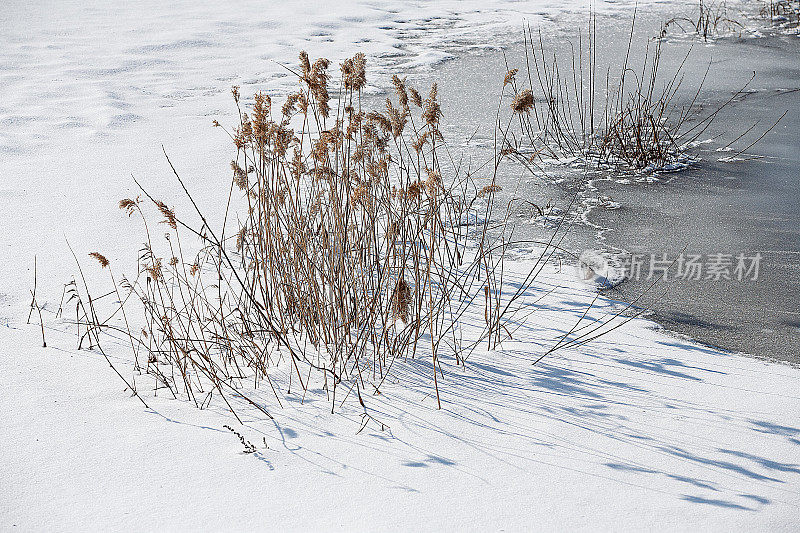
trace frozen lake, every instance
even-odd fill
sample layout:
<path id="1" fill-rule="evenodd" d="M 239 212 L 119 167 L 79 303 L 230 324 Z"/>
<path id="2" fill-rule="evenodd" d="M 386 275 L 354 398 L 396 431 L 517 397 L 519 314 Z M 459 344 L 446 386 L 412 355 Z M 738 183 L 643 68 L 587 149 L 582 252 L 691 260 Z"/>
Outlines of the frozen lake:
<path id="1" fill-rule="evenodd" d="M 676 276 L 677 260 L 667 282 L 656 283 L 636 304 L 653 310 L 651 317 L 672 331 L 724 349 L 797 362 L 800 351 L 800 143 L 796 132 L 800 131 L 800 39 L 795 35 L 732 36 L 706 44 L 673 33 L 662 48 L 662 78 L 670 77 L 691 48 L 688 61 L 684 64 L 685 87 L 678 95 L 688 102 L 711 64 L 698 100 L 702 117 L 720 107 L 755 76 L 742 95 L 721 111 L 700 138 L 696 153 L 699 160 L 685 171 L 657 174 L 657 180 L 644 180 L 642 175 L 620 181 L 617 174 L 587 184 L 580 169 L 553 169 L 553 175 L 567 179 L 556 185 L 553 179 L 526 176 L 516 195 L 545 206 L 549 201 L 566 208 L 574 194 L 586 205 L 606 196 L 612 209 L 593 208 L 588 215 L 590 225 L 574 223 L 562 245 L 577 256 L 586 249 L 635 254 L 635 262 L 642 262 L 642 274 L 606 292 L 609 296 L 633 302 L 654 280 L 647 278 L 652 260 L 676 260 L 679 255 L 700 257 L 701 262 L 721 261 L 727 265 L 727 275 L 701 274 L 699 280 Z M 490 151 L 490 130 L 481 126 L 492 123 L 506 65 L 524 68 L 524 47 L 520 44 L 506 50 L 463 56 L 440 67 L 430 78 L 439 80 L 444 95 L 455 99 L 444 111 L 455 137 L 472 138 L 472 148 L 482 140 L 486 151 Z M 599 61 L 612 61 L 625 57 L 630 19 L 601 17 L 598 23 Z M 674 10 L 639 12 L 635 40 L 642 43 L 658 32 L 660 22 L 675 14 Z M 520 213 L 519 235 L 546 240 L 551 230 L 526 223 L 528 213 Z M 748 270 L 759 253 L 759 272 L 737 279 L 737 258 L 742 257 Z M 731 161 L 724 160 L 762 136 L 786 111 L 784 118 L 757 144 Z M 563 55 L 569 39 L 577 46 L 577 28 L 553 46 Z M 518 183 L 519 174 L 504 175 L 505 186 Z M 641 59 L 633 52 L 630 63 L 640 65 Z M 723 147 L 746 133 L 726 151 Z"/>

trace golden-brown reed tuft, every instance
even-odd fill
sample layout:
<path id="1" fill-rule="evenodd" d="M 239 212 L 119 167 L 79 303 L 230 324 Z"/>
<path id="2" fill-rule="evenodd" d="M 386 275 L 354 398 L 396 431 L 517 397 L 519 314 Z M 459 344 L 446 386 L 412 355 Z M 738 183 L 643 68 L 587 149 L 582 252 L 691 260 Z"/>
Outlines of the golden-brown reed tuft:
<path id="1" fill-rule="evenodd" d="M 506 74 L 504 78 L 503 84 L 504 88 L 508 84 L 513 82 L 517 73 L 518 73 L 519 69 L 515 68 L 509 70 Z"/>
<path id="2" fill-rule="evenodd" d="M 119 201 L 119 208 L 127 212 L 128 216 L 131 216 L 138 207 L 139 202 L 138 198 L 135 200 L 126 198 Z"/>
<path id="3" fill-rule="evenodd" d="M 441 116 L 441 107 L 437 100 L 438 92 L 438 88 L 436 83 L 434 83 L 431 88 L 428 98 L 424 101 L 422 117 L 423 121 L 428 125 L 432 127 L 436 127 Z"/>
<path id="4" fill-rule="evenodd" d="M 412 302 L 412 295 L 411 288 L 405 280 L 401 278 L 396 285 L 392 297 L 392 307 L 393 315 L 407 325 L 409 321 L 410 310 Z"/>
<path id="5" fill-rule="evenodd" d="M 363 89 L 366 84 L 366 59 L 363 53 L 358 53 L 352 58 L 348 58 L 342 63 L 341 68 L 343 83 L 346 90 L 358 92 Z"/>
<path id="6" fill-rule="evenodd" d="M 534 97 L 532 92 L 530 89 L 526 89 L 516 94 L 512 101 L 511 106 L 512 110 L 516 113 L 524 113 L 529 111 L 534 106 Z"/>
<path id="7" fill-rule="evenodd" d="M 103 269 L 109 265 L 109 260 L 103 255 L 98 252 L 90 252 L 92 253 L 87 254 L 95 259 L 96 259 Z"/>
<path id="8" fill-rule="evenodd" d="M 478 193 L 477 196 L 482 198 L 493 193 L 497 192 L 502 191 L 502 187 L 497 184 L 493 183 L 483 187 Z"/>
<path id="9" fill-rule="evenodd" d="M 154 201 L 158 209 L 165 218 L 160 222 L 166 224 L 173 229 L 177 229 L 177 220 L 175 216 L 174 211 L 167 206 L 164 202 L 160 201 Z"/>

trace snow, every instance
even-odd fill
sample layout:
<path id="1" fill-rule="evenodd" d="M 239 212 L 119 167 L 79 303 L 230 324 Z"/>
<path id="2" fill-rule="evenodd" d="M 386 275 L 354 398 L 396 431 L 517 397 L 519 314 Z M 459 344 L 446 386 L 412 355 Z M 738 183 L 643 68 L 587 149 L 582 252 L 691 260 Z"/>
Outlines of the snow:
<path id="1" fill-rule="evenodd" d="M 800 435 L 796 368 L 718 352 L 664 335 L 642 320 L 630 322 L 595 342 L 554 354 L 533 367 L 530 362 L 569 328 L 592 299 L 589 289 L 550 268 L 535 292 L 549 290 L 552 283 L 567 284 L 539 303 L 538 320 L 526 322 L 499 351 L 474 353 L 464 372 L 445 361 L 445 380 L 441 380 L 443 411 L 436 410 L 427 359 L 398 366 L 394 377 L 401 381 L 365 401 L 387 430 L 371 424 L 360 434 L 361 418 L 345 408 L 333 416 L 323 394 L 311 392 L 302 405 L 298 394 L 285 395 L 285 409 L 274 408 L 275 423 L 242 407 L 243 427 L 221 407 L 201 411 L 174 399 L 148 397 L 149 411 L 123 391 L 120 383 L 97 353 L 67 349 L 73 339 L 48 330 L 50 349 L 37 348 L 38 330 L 21 326 L 4 329 L 0 406 L 4 413 L 2 477 L 4 481 L 2 523 L 28 529 L 167 529 L 408 530 L 563 529 L 792 530 L 797 515 Z M 237 428 L 259 451 L 248 455 L 224 424 Z M 586 320 L 607 319 L 612 302 L 602 300 Z M 268 392 L 259 397 L 269 406 Z"/>
<path id="2" fill-rule="evenodd" d="M 512 38 L 522 18 L 547 27 L 586 8 L 584 2 L 443 1 L 439 2 L 342 2 L 237 3 L 235 7 L 209 2 L 6 2 L 0 16 L 0 219 L 2 226 L 0 273 L 0 529 L 5 530 L 488 530 L 794 530 L 800 507 L 800 401 L 798 368 L 714 350 L 666 335 L 645 319 L 633 319 L 594 342 L 557 351 L 535 365 L 530 364 L 574 325 L 595 297 L 592 287 L 579 281 L 571 268 L 549 265 L 525 299 L 537 312 L 522 311 L 513 338 L 494 351 L 476 350 L 464 371 L 444 360 L 443 410 L 436 410 L 429 359 L 420 358 L 398 366 L 383 394 L 365 399 L 385 429 L 372 422 L 363 429 L 359 412 L 345 406 L 332 415 L 323 392 L 287 393 L 281 410 L 266 391 L 256 392 L 276 418 L 274 422 L 241 406 L 242 426 L 221 405 L 199 410 L 185 402 L 154 395 L 147 376 L 136 377 L 151 409 L 133 399 L 99 353 L 75 350 L 75 334 L 53 318 L 64 285 L 76 272 L 65 239 L 81 258 L 96 249 L 109 257 L 118 273 L 132 270 L 140 238 L 115 202 L 135 193 L 131 173 L 184 213 L 188 209 L 170 178 L 161 144 L 209 212 L 227 192 L 229 141 L 210 121 L 230 122 L 234 113 L 228 87 L 239 84 L 245 97 L 260 89 L 285 93 L 295 82 L 280 64 L 293 66 L 299 48 L 338 60 L 360 50 L 367 53 L 373 86 L 398 68 L 426 69 L 461 51 Z M 38 267 L 37 299 L 45 305 L 47 348 L 42 348 L 39 326 L 26 324 L 35 255 Z M 579 326 L 610 319 L 618 304 L 601 297 Z M 133 375 L 125 346 L 114 346 L 109 355 L 125 376 Z M 258 448 L 250 455 L 224 425 L 233 427 Z M 522 276 L 528 262 L 509 263 L 509 283 Z M 599 3 L 602 10 L 628 12 L 633 2 Z M 105 273 L 84 264 L 92 282 Z"/>

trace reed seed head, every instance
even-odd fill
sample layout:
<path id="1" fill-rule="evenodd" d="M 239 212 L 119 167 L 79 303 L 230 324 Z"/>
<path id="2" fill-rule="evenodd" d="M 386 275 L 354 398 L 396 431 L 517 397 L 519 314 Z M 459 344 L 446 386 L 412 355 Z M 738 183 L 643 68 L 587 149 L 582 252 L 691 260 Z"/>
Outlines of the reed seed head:
<path id="1" fill-rule="evenodd" d="M 119 201 L 119 208 L 126 211 L 130 217 L 138 207 L 139 198 L 135 200 L 127 198 Z"/>
<path id="2" fill-rule="evenodd" d="M 512 110 L 516 113 L 521 113 L 529 111 L 534 104 L 534 97 L 530 89 L 526 89 L 515 95 L 511 105 Z"/>
<path id="3" fill-rule="evenodd" d="M 506 73 L 503 84 L 504 88 L 505 86 L 514 81 L 515 77 L 518 72 L 518 68 L 515 68 L 510 70 Z"/>
<path id="4" fill-rule="evenodd" d="M 438 192 L 441 188 L 442 184 L 442 178 L 441 174 L 438 170 L 425 168 L 428 174 L 428 178 L 425 182 L 425 187 L 427 192 L 430 197 L 435 197 Z"/>
<path id="5" fill-rule="evenodd" d="M 345 89 L 353 91 L 360 91 L 366 84 L 366 76 L 365 72 L 366 64 L 366 59 L 364 54 L 359 52 L 353 57 L 345 60 L 341 66 L 342 77 Z"/>
<path id="6" fill-rule="evenodd" d="M 482 188 L 479 192 L 477 196 L 482 198 L 490 194 L 497 192 L 502 191 L 502 187 L 494 183 L 486 186 Z"/>
<path id="7" fill-rule="evenodd" d="M 148 273 L 151 280 L 156 281 L 161 278 L 162 264 L 162 259 L 158 258 L 153 260 L 150 265 L 146 266 L 145 269 Z"/>
<path id="8" fill-rule="evenodd" d="M 311 69 L 310 64 L 309 57 L 306 51 L 301 51 L 299 54 L 300 65 L 301 69 L 301 73 L 303 78 L 308 78 Z"/>
<path id="9" fill-rule="evenodd" d="M 424 103 L 422 118 L 425 123 L 432 127 L 436 126 L 441 115 L 441 111 L 440 104 L 437 102 L 438 88 L 436 83 L 433 83 L 429 96 Z"/>
<path id="10" fill-rule="evenodd" d="M 177 221 L 173 210 L 171 209 L 163 202 L 156 200 L 155 204 L 165 219 L 160 222 L 166 224 L 170 227 L 175 230 L 177 229 Z"/>
<path id="11" fill-rule="evenodd" d="M 397 283 L 394 289 L 392 297 L 392 309 L 393 315 L 401 320 L 404 324 L 408 323 L 410 312 L 412 296 L 411 288 L 405 280 L 402 277 Z"/>
<path id="12" fill-rule="evenodd" d="M 248 187 L 248 183 L 247 174 L 238 164 L 235 160 L 231 162 L 231 167 L 234 173 L 233 179 L 235 183 L 240 190 L 246 190 Z"/>
<path id="13" fill-rule="evenodd" d="M 421 108 L 423 105 L 423 101 L 418 91 L 412 87 L 408 87 L 409 94 L 411 100 L 416 106 Z"/>
<path id="14" fill-rule="evenodd" d="M 403 80 L 396 75 L 392 75 L 392 80 L 399 102 L 401 106 L 404 110 L 408 110 L 409 106 L 408 107 L 409 98 L 408 93 L 405 86 L 405 77 Z"/>
<path id="15" fill-rule="evenodd" d="M 89 255 L 97 260 L 103 269 L 109 265 L 109 261 L 106 257 L 101 254 L 97 252 L 93 252 L 89 253 Z"/>

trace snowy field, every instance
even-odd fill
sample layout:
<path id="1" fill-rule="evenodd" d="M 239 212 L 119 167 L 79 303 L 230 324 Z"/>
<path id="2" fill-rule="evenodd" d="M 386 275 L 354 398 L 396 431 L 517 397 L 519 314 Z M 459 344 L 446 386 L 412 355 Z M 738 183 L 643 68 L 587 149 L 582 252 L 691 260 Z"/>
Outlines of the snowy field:
<path id="1" fill-rule="evenodd" d="M 296 83 L 282 65 L 294 66 L 299 49 L 338 61 L 358 51 L 367 53 L 371 85 L 383 86 L 388 75 L 428 69 L 451 56 L 515 39 L 522 19 L 547 29 L 585 17 L 584 2 L 441 1 L 437 2 L 240 2 L 26 2 L 11 0 L 0 11 L 0 247 L 0 531 L 104 530 L 370 530 L 581 530 L 794 531 L 800 515 L 800 369 L 717 351 L 659 333 L 651 322 L 633 319 L 592 343 L 559 351 L 534 366 L 530 364 L 572 327 L 595 296 L 568 268 L 549 267 L 526 298 L 539 307 L 498 350 L 475 352 L 465 370 L 444 366 L 441 410 L 436 409 L 429 361 L 419 359 L 399 366 L 383 393 L 368 400 L 387 428 L 370 424 L 360 433 L 361 417 L 345 408 L 332 415 L 324 395 L 286 394 L 283 409 L 271 405 L 274 421 L 243 408 L 241 425 L 221 405 L 202 410 L 143 388 L 150 410 L 133 398 L 99 353 L 75 350 L 75 334 L 54 317 L 64 284 L 77 274 L 67 241 L 78 254 L 91 281 L 105 274 L 84 259 L 89 251 L 102 251 L 120 273 L 134 269 L 140 237 L 115 203 L 136 193 L 131 174 L 181 211 L 188 208 L 170 176 L 162 145 L 208 212 L 223 203 L 229 184 L 230 140 L 210 121 L 231 122 L 235 114 L 228 89 L 237 83 L 248 96 L 260 88 L 282 95 Z M 26 325 L 37 257 L 37 298 L 45 307 L 47 348 L 42 348 L 39 325 Z M 609 322 L 618 306 L 601 298 L 586 319 Z M 127 377 L 132 374 L 129 352 L 121 345 L 109 355 Z M 629 16 L 633 2 L 599 2 L 600 11 Z M 258 449 L 249 455 L 225 425 L 232 426 Z M 510 266 L 509 283 L 525 271 L 525 260 Z"/>

